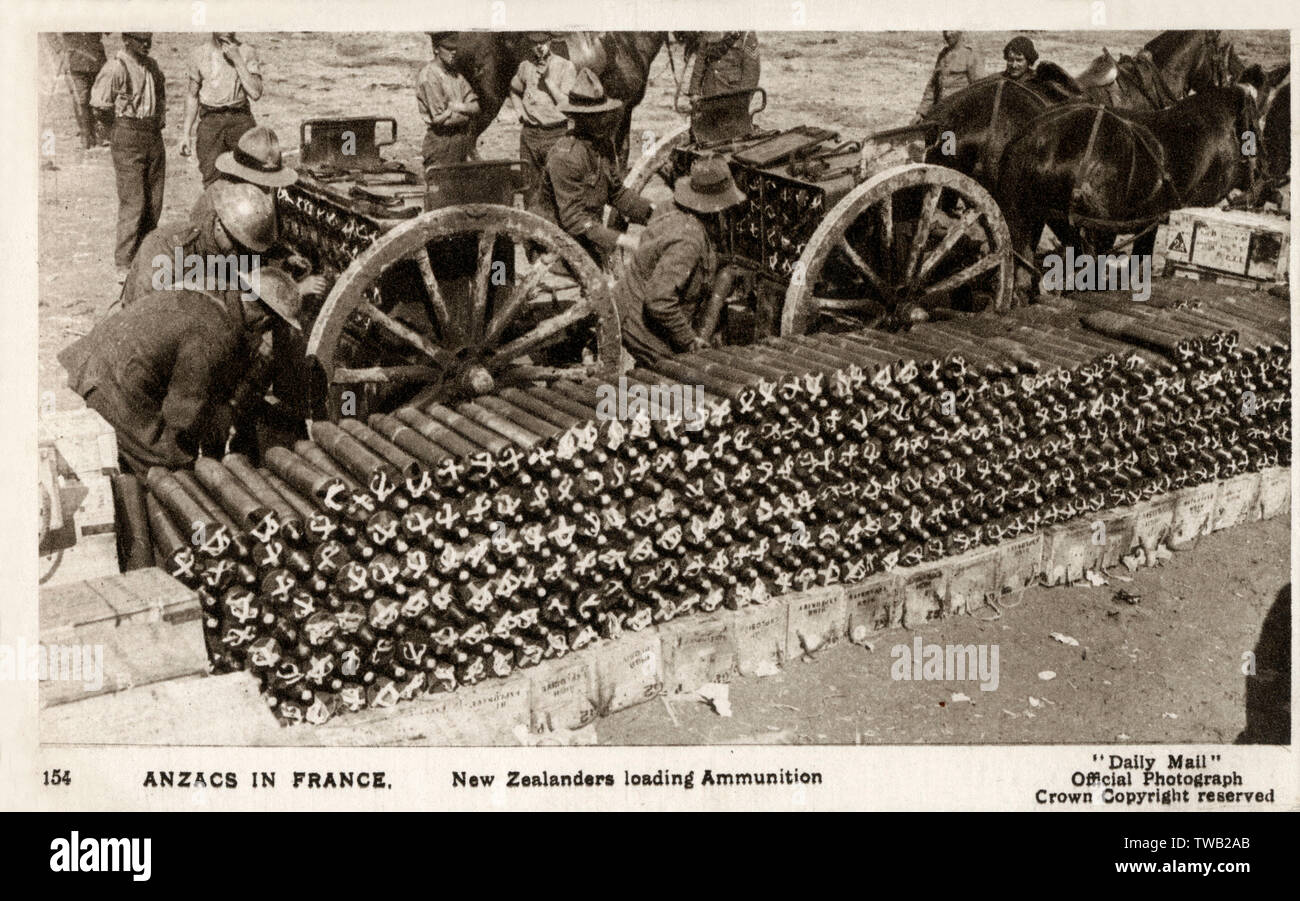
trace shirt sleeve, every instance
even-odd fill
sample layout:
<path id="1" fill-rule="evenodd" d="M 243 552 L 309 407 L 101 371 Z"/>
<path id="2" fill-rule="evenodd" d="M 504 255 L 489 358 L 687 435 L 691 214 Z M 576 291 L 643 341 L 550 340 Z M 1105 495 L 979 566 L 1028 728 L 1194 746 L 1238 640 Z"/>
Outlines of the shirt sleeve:
<path id="1" fill-rule="evenodd" d="M 192 50 L 188 56 L 186 70 L 190 85 L 201 86 L 204 80 L 202 59 L 201 56 L 203 49 L 202 47 L 197 47 Z"/>
<path id="2" fill-rule="evenodd" d="M 262 62 L 256 48 L 250 45 L 245 44 L 241 44 L 241 48 L 244 58 L 246 67 L 251 75 L 261 75 Z"/>
<path id="3" fill-rule="evenodd" d="M 551 83 L 552 88 L 556 89 L 556 98 L 561 100 L 566 97 L 576 82 L 577 70 L 574 64 L 569 60 L 560 58 L 561 64 L 558 68 L 558 80 Z"/>
<path id="4" fill-rule="evenodd" d="M 610 251 L 616 246 L 619 232 L 606 227 L 602 222 L 592 216 L 585 201 L 590 188 L 584 180 L 585 170 L 572 158 L 572 154 L 553 152 L 548 156 L 546 167 L 551 181 L 559 223 L 564 230 L 572 235 L 583 237 L 605 250 Z"/>
<path id="5" fill-rule="evenodd" d="M 652 211 L 651 203 L 629 188 L 619 186 L 612 196 L 610 205 L 619 211 L 625 218 L 634 223 L 643 225 L 647 223 Z"/>
<path id="6" fill-rule="evenodd" d="M 113 110 L 115 106 L 115 97 L 125 89 L 125 80 L 121 62 L 115 59 L 100 70 L 92 87 L 91 94 L 91 104 L 94 108 Z"/>
<path id="7" fill-rule="evenodd" d="M 700 257 L 699 248 L 690 239 L 682 238 L 672 242 L 661 255 L 646 286 L 645 316 L 659 325 L 668 335 L 674 350 L 679 352 L 687 350 L 696 335 L 691 324 L 691 317 L 693 313 L 683 295 Z"/>
<path id="8" fill-rule="evenodd" d="M 972 49 L 968 50 L 969 56 L 969 62 L 967 72 L 968 81 L 972 84 L 983 77 L 983 69 L 982 60 L 979 54 Z"/>
<path id="9" fill-rule="evenodd" d="M 433 116 L 441 113 L 445 106 L 445 102 L 433 84 L 426 68 L 417 75 L 416 86 L 416 94 L 419 110 L 422 118 L 426 125 L 432 125 Z"/>

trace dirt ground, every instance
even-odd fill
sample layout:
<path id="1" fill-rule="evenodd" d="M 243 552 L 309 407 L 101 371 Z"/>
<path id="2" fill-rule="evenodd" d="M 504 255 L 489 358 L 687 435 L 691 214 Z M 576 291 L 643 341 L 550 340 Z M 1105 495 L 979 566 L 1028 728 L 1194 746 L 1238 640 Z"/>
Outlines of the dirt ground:
<path id="1" fill-rule="evenodd" d="M 920 632 L 926 642 L 999 644 L 1002 682 L 996 691 L 982 693 L 976 684 L 891 681 L 891 646 L 911 643 L 913 634 L 900 630 L 877 637 L 874 651 L 845 645 L 765 679 L 742 679 L 731 687 L 735 716 L 723 720 L 700 703 L 646 704 L 599 723 L 601 741 L 616 744 L 745 742 L 904 743 L 1140 741 L 1231 742 L 1246 722 L 1241 655 L 1255 647 L 1265 615 L 1289 579 L 1289 522 L 1279 518 L 1206 537 L 1195 551 L 1106 587 L 1034 589 L 996 621 L 966 617 L 940 622 Z M 62 409 L 82 404 L 66 387 L 54 354 L 92 326 L 118 294 L 111 254 L 117 204 L 108 149 L 81 151 L 66 87 L 46 54 L 39 86 L 43 149 L 39 217 L 39 388 Z M 941 41 L 935 32 L 819 33 L 761 33 L 762 83 L 770 96 L 763 126 L 817 125 L 838 129 L 846 140 L 909 121 Z M 385 155 L 414 161 L 423 132 L 411 86 L 428 53 L 427 37 L 413 33 L 272 33 L 245 35 L 265 59 L 265 96 L 253 107 L 259 121 L 276 129 L 285 147 L 296 147 L 299 122 L 310 118 L 368 114 L 396 116 L 399 140 Z M 184 53 L 202 35 L 155 34 L 153 53 L 168 80 L 166 223 L 184 216 L 201 190 L 196 162 L 178 155 L 184 99 Z M 1106 45 L 1114 52 L 1133 53 L 1157 32 L 1034 33 L 1041 56 L 1077 71 Z M 650 89 L 633 118 L 633 155 L 645 136 L 662 134 L 680 120 L 671 110 L 674 82 L 663 53 L 652 67 Z M 1275 66 L 1289 58 L 1286 32 L 1233 32 L 1238 54 L 1247 62 Z M 484 158 L 516 157 L 517 129 L 504 112 L 480 140 Z M 969 37 L 990 71 L 1001 66 L 1000 51 L 1012 32 L 970 32 Z M 1116 604 L 1110 599 L 1119 586 L 1143 597 L 1138 605 Z M 1079 648 L 1058 643 L 1051 631 L 1075 637 Z M 1037 678 L 1042 669 L 1058 673 L 1050 683 Z M 106 41 L 110 55 L 120 47 L 115 34 Z M 972 700 L 952 702 L 954 691 Z"/>

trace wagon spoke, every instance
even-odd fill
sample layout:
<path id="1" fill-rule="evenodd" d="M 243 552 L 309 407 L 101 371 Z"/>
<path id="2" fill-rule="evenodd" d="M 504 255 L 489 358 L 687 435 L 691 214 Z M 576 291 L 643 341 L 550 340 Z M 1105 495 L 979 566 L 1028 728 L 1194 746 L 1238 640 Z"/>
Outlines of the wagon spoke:
<path id="1" fill-rule="evenodd" d="M 881 246 L 886 260 L 893 260 L 893 243 L 894 239 L 893 228 L 893 211 L 892 194 L 885 194 L 882 198 L 879 205 L 881 220 Z"/>
<path id="2" fill-rule="evenodd" d="M 904 279 L 910 281 L 914 274 L 922 251 L 929 238 L 933 225 L 935 215 L 942 190 L 942 185 L 930 184 L 927 188 L 921 207 L 920 215 L 917 221 L 915 230 L 903 273 Z"/>
<path id="3" fill-rule="evenodd" d="M 381 366 L 358 368 L 337 367 L 333 370 L 332 378 L 335 383 L 345 384 L 366 383 L 380 383 L 387 384 L 417 382 L 431 382 L 439 377 L 441 371 L 432 367 L 416 365 L 399 365 L 397 366 Z"/>
<path id="4" fill-rule="evenodd" d="M 477 260 L 469 307 L 465 335 L 471 337 L 481 338 L 484 333 L 489 283 L 493 266 L 493 249 L 499 233 L 494 230 L 486 230 L 479 235 Z"/>
<path id="5" fill-rule="evenodd" d="M 924 291 L 922 296 L 928 296 L 950 292 L 979 276 L 995 268 L 1003 262 L 1003 254 L 996 252 L 992 252 L 972 264 L 945 278 Z"/>
<path id="6" fill-rule="evenodd" d="M 882 278 L 858 252 L 851 247 L 846 238 L 842 238 L 836 246 L 876 291 L 883 295 L 888 293 Z"/>
<path id="7" fill-rule="evenodd" d="M 831 298 L 814 296 L 814 299 L 822 313 L 863 311 L 872 310 L 878 310 L 882 307 L 878 302 L 869 298 Z"/>
<path id="8" fill-rule="evenodd" d="M 599 372 L 599 364 L 591 361 L 567 366 L 547 366 L 519 364 L 509 366 L 501 374 L 502 380 L 517 381 L 536 381 L 551 382 L 563 379 L 575 381 L 580 381 L 591 378 Z"/>
<path id="9" fill-rule="evenodd" d="M 408 325 L 394 318 L 370 302 L 365 302 L 360 307 L 361 311 L 374 322 L 381 326 L 390 333 L 415 349 L 440 366 L 445 366 L 448 359 L 448 353 L 434 344 L 427 338 Z"/>
<path id="10" fill-rule="evenodd" d="M 457 340 L 459 335 L 452 325 L 449 313 L 436 278 L 433 272 L 427 245 L 422 252 L 418 251 L 414 254 L 426 291 L 425 302 L 441 335 L 448 340 Z"/>
<path id="11" fill-rule="evenodd" d="M 484 346 L 491 346 L 500 336 L 506 327 L 519 313 L 530 299 L 539 291 L 543 279 L 558 256 L 555 252 L 548 252 L 537 258 L 527 272 L 517 282 L 507 300 L 494 314 L 483 340 Z"/>
<path id="12" fill-rule="evenodd" d="M 948 230 L 941 243 L 925 257 L 916 275 L 916 282 L 922 282 L 933 271 L 935 267 L 956 245 L 961 239 L 972 232 L 983 214 L 978 209 L 970 208 L 963 214 L 961 220 Z"/>
<path id="13" fill-rule="evenodd" d="M 491 365 L 500 366 L 559 338 L 565 329 L 592 315 L 596 311 L 590 299 L 584 298 L 571 308 L 543 322 L 526 334 L 517 338 L 498 348 L 492 354 L 493 359 Z"/>

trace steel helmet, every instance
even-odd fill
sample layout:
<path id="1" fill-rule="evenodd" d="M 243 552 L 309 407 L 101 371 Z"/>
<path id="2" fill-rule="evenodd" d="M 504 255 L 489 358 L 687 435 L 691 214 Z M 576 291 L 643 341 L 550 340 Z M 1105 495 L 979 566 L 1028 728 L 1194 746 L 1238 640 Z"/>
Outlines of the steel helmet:
<path id="1" fill-rule="evenodd" d="M 288 274 L 279 268 L 267 266 L 258 268 L 245 277 L 245 283 L 248 289 L 240 298 L 246 302 L 262 302 L 278 316 L 296 330 L 303 331 L 299 319 L 302 303 L 301 294 L 296 283 Z"/>
<path id="2" fill-rule="evenodd" d="M 215 186 L 213 205 L 217 219 L 230 235 L 242 246 L 257 252 L 266 251 L 277 239 L 276 212 L 273 197 L 257 185 L 246 183 L 220 183 Z"/>

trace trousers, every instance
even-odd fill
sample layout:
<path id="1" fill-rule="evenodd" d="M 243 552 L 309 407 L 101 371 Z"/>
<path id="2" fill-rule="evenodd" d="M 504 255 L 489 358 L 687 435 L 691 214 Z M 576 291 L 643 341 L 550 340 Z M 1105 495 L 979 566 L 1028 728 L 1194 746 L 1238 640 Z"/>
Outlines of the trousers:
<path id="1" fill-rule="evenodd" d="M 566 133 L 567 122 L 554 127 L 541 127 L 524 124 L 521 129 L 519 155 L 522 163 L 524 208 L 532 212 L 537 212 L 542 181 L 542 176 L 549 151 Z"/>
<path id="2" fill-rule="evenodd" d="M 235 109 L 225 110 L 201 110 L 196 130 L 195 153 L 204 187 L 209 186 L 220 174 L 215 166 L 217 157 L 222 153 L 236 149 L 240 137 L 247 131 L 256 126 L 256 122 L 248 107 L 244 106 Z"/>
<path id="3" fill-rule="evenodd" d="M 90 94 L 96 76 L 95 72 L 68 71 L 67 75 L 73 98 L 73 108 L 79 131 L 84 147 L 89 148 L 97 146 L 99 139 L 96 120 L 90 104 Z"/>
<path id="4" fill-rule="evenodd" d="M 119 203 L 114 260 L 119 269 L 130 265 L 144 237 L 158 225 L 163 205 L 166 162 L 161 131 L 153 127 L 143 127 L 128 120 L 118 119 L 114 125 L 111 142 L 117 194 Z"/>

